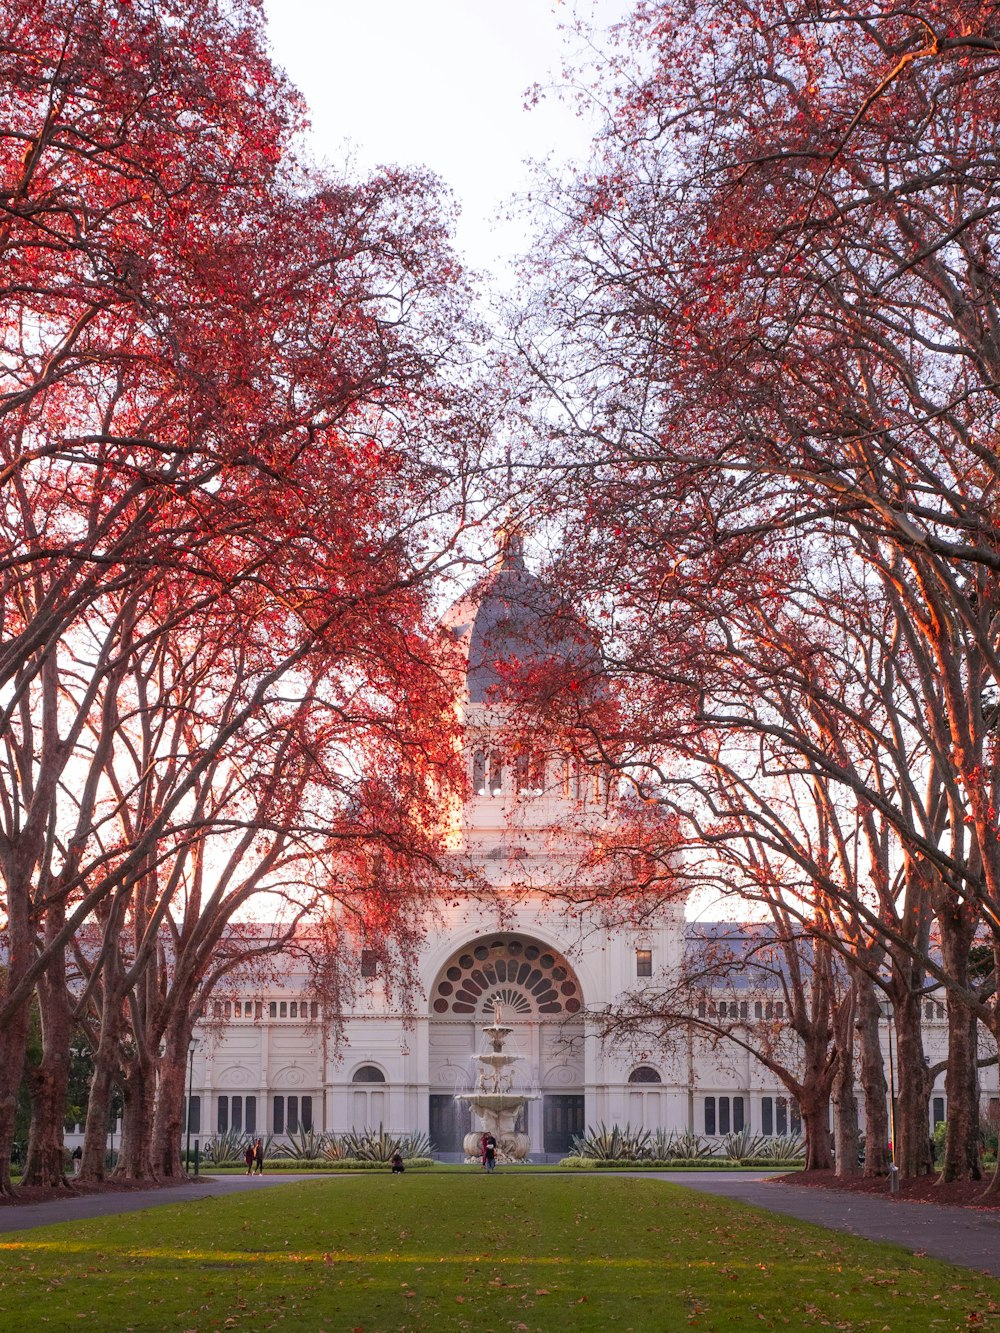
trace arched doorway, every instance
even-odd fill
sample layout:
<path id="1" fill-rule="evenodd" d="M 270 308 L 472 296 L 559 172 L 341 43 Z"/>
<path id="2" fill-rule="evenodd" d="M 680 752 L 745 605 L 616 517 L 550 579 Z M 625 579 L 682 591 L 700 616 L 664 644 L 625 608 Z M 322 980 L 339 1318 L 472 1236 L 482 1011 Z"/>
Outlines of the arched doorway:
<path id="1" fill-rule="evenodd" d="M 482 1026 L 491 1020 L 494 1002 L 503 1005 L 504 1020 L 513 1027 L 507 1046 L 522 1055 L 523 1086 L 542 1095 L 528 1106 L 525 1127 L 530 1136 L 532 1153 L 565 1154 L 574 1134 L 585 1132 L 582 990 L 573 968 L 558 950 L 524 933 L 503 932 L 482 937 L 457 948 L 438 973 L 430 991 L 429 1078 L 429 1120 L 431 1140 L 441 1155 L 461 1154 L 461 1139 L 470 1127 L 467 1106 L 455 1102 L 455 1094 L 472 1088 L 474 1053 L 483 1047 Z"/>

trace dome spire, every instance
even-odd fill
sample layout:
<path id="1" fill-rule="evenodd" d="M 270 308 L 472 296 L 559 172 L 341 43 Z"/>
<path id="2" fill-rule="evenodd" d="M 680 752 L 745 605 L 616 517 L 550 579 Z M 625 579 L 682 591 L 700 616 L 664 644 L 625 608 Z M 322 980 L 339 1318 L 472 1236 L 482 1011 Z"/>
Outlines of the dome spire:
<path id="1" fill-rule="evenodd" d="M 494 534 L 497 545 L 497 556 L 494 568 L 500 570 L 515 570 L 522 571 L 526 569 L 524 558 L 524 542 L 523 531 L 519 523 L 511 516 L 503 525 L 497 528 Z"/>

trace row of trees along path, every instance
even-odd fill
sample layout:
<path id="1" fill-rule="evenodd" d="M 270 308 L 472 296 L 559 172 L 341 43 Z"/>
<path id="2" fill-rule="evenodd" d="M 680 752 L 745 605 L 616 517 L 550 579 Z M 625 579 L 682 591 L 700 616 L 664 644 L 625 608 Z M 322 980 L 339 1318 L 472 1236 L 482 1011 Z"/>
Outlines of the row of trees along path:
<path id="1" fill-rule="evenodd" d="M 71 1043 L 84 1038 L 94 1055 L 83 1177 L 101 1177 L 112 1086 L 124 1097 L 121 1173 L 140 1179 L 178 1173 L 185 1061 L 193 1022 L 213 986 L 294 941 L 305 913 L 327 922 L 310 946 L 319 984 L 336 993 L 338 954 L 360 942 L 408 957 L 432 880 L 430 786 L 454 781 L 447 669 L 427 627 L 427 579 L 446 568 L 463 513 L 449 482 L 476 444 L 475 394 L 461 361 L 471 330 L 460 274 L 448 246 L 448 211 L 432 178 L 388 169 L 357 184 L 308 169 L 295 154 L 305 115 L 298 96 L 267 57 L 260 7 L 248 0 L 121 5 L 108 0 L 0 0 L 0 305 L 4 350 L 0 398 L 0 851 L 6 948 L 0 995 L 0 1193 L 8 1193 L 16 1107 L 34 1004 L 40 1024 L 41 1052 L 28 1071 L 33 1116 L 24 1181 L 49 1186 L 63 1181 L 62 1131 Z M 275 926 L 250 928 L 247 903 L 266 889 Z"/>
<path id="2" fill-rule="evenodd" d="M 856 1121 L 852 1050 L 857 1048 L 869 1128 L 867 1171 L 884 1171 L 884 1082 L 876 1040 L 879 1001 L 890 1002 L 899 1053 L 896 1157 L 905 1176 L 931 1171 L 927 1104 L 935 1072 L 926 1067 L 921 1030 L 922 996 L 943 990 L 948 1007 L 947 1130 L 943 1179 L 981 1177 L 977 1060 L 994 1058 L 1000 1031 L 1000 850 L 997 703 L 1000 693 L 997 492 L 997 217 L 1000 187 L 994 128 L 1000 101 L 1000 31 L 992 4 L 926 0 L 914 6 L 649 0 L 622 26 L 590 75 L 609 114 L 588 168 L 547 186 L 550 217 L 535 257 L 535 291 L 511 326 L 538 428 L 522 472 L 553 511 L 571 508 L 566 546 L 551 573 L 577 604 L 588 598 L 607 629 L 609 685 L 561 719 L 583 755 L 616 766 L 670 817 L 658 835 L 637 818 L 630 882 L 680 892 L 678 846 L 696 848 L 703 880 L 760 905 L 771 935 L 764 951 L 787 993 L 789 1020 L 807 1054 L 803 1074 L 782 1059 L 774 1031 L 703 1018 L 706 1036 L 751 1044 L 802 1103 L 811 1165 L 827 1166 L 826 1115 L 834 1097 L 838 1171 L 854 1170 Z M 672 993 L 638 995 L 615 1021 L 665 1029 L 692 1016 Z M 722 985 L 734 963 L 721 951 L 711 985 Z"/>

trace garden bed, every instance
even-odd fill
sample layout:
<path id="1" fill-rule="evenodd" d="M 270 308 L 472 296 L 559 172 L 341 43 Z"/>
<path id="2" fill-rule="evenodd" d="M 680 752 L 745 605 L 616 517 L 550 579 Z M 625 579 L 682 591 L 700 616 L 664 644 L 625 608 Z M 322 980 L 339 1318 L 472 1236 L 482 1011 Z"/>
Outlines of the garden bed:
<path id="1" fill-rule="evenodd" d="M 985 1199 L 981 1197 L 989 1182 L 989 1176 L 978 1182 L 957 1181 L 939 1184 L 937 1175 L 901 1180 L 897 1194 L 890 1195 L 888 1177 L 867 1178 L 861 1177 L 838 1178 L 832 1171 L 799 1171 L 792 1175 L 776 1177 L 776 1181 L 788 1185 L 825 1189 L 847 1194 L 865 1194 L 889 1197 L 901 1202 L 913 1202 L 982 1209 L 992 1212 L 1000 1210 L 1000 1193 Z"/>

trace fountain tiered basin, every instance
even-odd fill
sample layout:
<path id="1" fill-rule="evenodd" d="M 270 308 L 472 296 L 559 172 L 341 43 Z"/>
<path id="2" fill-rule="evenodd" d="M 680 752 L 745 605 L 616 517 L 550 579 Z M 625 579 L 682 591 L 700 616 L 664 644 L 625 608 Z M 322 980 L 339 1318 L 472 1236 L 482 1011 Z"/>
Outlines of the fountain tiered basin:
<path id="1" fill-rule="evenodd" d="M 494 1022 L 483 1029 L 491 1049 L 474 1056 L 478 1069 L 475 1091 L 459 1094 L 456 1099 L 465 1102 L 479 1119 L 481 1128 L 466 1135 L 463 1144 L 467 1158 L 479 1161 L 482 1136 L 491 1132 L 497 1143 L 497 1161 L 524 1162 L 530 1149 L 529 1135 L 515 1128 L 519 1114 L 527 1103 L 537 1099 L 537 1094 L 515 1089 L 515 1070 L 523 1056 L 505 1051 L 505 1040 L 514 1029 L 502 1023 L 501 1005 L 494 1004 Z"/>

